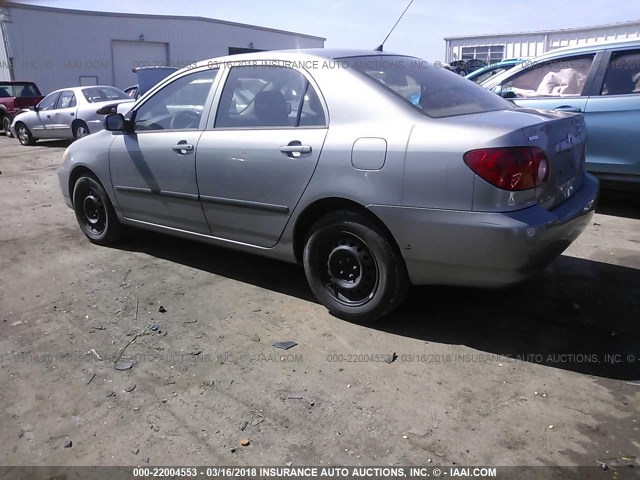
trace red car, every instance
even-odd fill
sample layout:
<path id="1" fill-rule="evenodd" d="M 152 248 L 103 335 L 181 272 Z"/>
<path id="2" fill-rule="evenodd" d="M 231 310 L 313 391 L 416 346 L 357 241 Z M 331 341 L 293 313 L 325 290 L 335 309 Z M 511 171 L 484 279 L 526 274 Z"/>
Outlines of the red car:
<path id="1" fill-rule="evenodd" d="M 18 82 L 14 81 L 8 82 L 2 81 L 0 84 L 0 124 L 6 136 L 11 137 L 10 126 L 15 116 L 22 111 L 38 104 L 43 97 L 35 83 L 31 82 Z"/>

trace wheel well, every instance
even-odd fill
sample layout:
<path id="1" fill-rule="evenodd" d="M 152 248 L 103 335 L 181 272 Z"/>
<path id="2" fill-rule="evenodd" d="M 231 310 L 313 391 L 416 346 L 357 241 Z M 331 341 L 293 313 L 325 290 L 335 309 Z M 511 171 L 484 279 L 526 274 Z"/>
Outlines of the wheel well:
<path id="1" fill-rule="evenodd" d="M 383 230 L 391 242 L 397 247 L 394 237 L 383 222 L 374 214 L 364 206 L 356 202 L 342 198 L 327 198 L 317 201 L 306 207 L 297 219 L 293 235 L 293 247 L 296 260 L 300 263 L 302 262 L 304 248 L 306 240 L 314 223 L 323 216 L 329 213 L 342 210 L 346 210 L 361 214 L 370 220 Z"/>
<path id="2" fill-rule="evenodd" d="M 86 127 L 86 122 L 80 119 L 74 119 L 71 125 L 72 133 L 76 134 L 75 133 L 75 131 L 76 127 L 80 124 L 84 124 Z"/>
<path id="3" fill-rule="evenodd" d="M 84 166 L 78 166 L 73 169 L 70 175 L 68 189 L 69 187 L 69 194 L 72 204 L 73 202 L 73 190 L 76 182 L 80 176 L 87 173 L 91 175 L 91 176 L 95 176 L 93 172 L 88 168 Z"/>

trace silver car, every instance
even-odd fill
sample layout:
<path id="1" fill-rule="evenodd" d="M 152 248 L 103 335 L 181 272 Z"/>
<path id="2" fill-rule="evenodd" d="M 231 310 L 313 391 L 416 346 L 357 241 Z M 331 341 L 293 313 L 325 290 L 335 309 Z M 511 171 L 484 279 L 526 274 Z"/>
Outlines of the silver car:
<path id="1" fill-rule="evenodd" d="M 18 114 L 14 119 L 11 125 L 11 130 L 23 146 L 34 145 L 38 139 L 77 139 L 103 129 L 104 114 L 96 113 L 100 108 L 121 103 L 134 101 L 119 89 L 109 86 L 85 86 L 56 90 L 48 95 L 28 111 Z"/>
<path id="2" fill-rule="evenodd" d="M 580 114 L 522 109 L 464 78 L 415 58 L 379 52 L 314 49 L 256 53 L 213 59 L 170 75 L 139 100 L 127 114 L 112 114 L 105 119 L 106 130 L 73 144 L 66 150 L 59 173 L 60 188 L 68 206 L 73 208 L 82 231 L 94 244 L 109 244 L 119 239 L 126 224 L 303 264 L 312 292 L 334 315 L 363 323 L 384 317 L 400 304 L 410 284 L 442 284 L 490 287 L 513 284 L 538 274 L 582 232 L 592 216 L 598 196 L 598 181 L 585 171 L 585 124 Z"/>

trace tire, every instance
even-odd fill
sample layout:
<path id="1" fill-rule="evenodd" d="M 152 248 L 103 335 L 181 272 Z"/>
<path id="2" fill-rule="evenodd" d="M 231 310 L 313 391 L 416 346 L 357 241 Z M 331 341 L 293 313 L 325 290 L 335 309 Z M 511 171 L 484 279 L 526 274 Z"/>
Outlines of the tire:
<path id="1" fill-rule="evenodd" d="M 75 184 L 73 192 L 73 203 L 77 221 L 81 229 L 90 241 L 99 245 L 110 245 L 122 238 L 123 228 L 117 217 L 112 204 L 106 192 L 98 180 L 92 175 L 87 173 L 79 177 Z"/>
<path id="2" fill-rule="evenodd" d="M 2 118 L 2 126 L 6 137 L 12 138 L 13 136 L 10 129 L 11 122 L 10 118 L 6 116 Z"/>
<path id="3" fill-rule="evenodd" d="M 361 214 L 348 211 L 339 211 L 324 216 L 315 223 L 305 245 L 303 259 L 305 273 L 309 284 L 316 297 L 331 313 L 340 318 L 357 323 L 364 324 L 376 321 L 384 317 L 397 308 L 404 298 L 409 286 L 409 281 L 405 263 L 396 245 L 379 226 Z"/>
<path id="4" fill-rule="evenodd" d="M 84 137 L 90 134 L 88 127 L 84 121 L 77 121 L 73 128 L 73 133 L 74 139 L 78 140 L 79 139 Z"/>
<path id="5" fill-rule="evenodd" d="M 27 127 L 22 123 L 16 123 L 16 129 L 17 137 L 22 146 L 31 146 L 35 145 L 36 140 L 31 133 Z"/>

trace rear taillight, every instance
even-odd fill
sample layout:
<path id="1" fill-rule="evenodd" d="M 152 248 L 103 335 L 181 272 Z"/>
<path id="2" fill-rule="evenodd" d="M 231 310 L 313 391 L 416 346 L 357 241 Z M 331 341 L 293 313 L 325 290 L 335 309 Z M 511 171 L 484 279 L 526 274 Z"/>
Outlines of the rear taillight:
<path id="1" fill-rule="evenodd" d="M 514 191 L 526 190 L 545 183 L 549 177 L 550 166 L 544 151 L 537 147 L 505 147 L 503 148 L 492 148 L 473 150 L 464 154 L 464 161 L 477 175 L 492 185 L 505 190 Z"/>

